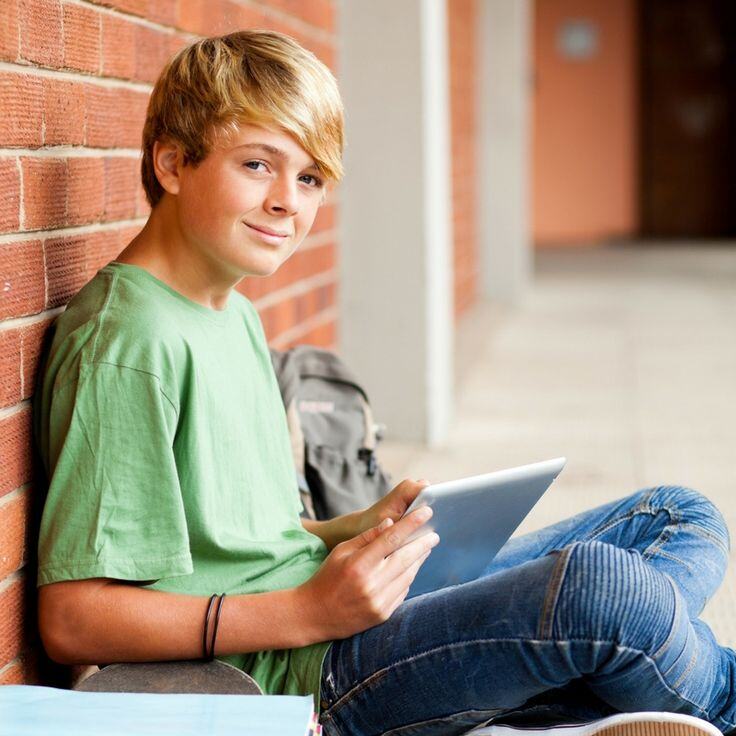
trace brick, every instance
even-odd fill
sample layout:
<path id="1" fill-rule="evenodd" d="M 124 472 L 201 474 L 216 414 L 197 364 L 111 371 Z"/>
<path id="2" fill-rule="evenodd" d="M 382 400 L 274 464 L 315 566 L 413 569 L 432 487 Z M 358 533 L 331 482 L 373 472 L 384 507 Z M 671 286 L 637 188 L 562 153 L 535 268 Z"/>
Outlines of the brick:
<path id="1" fill-rule="evenodd" d="M 110 76 L 129 79 L 133 78 L 135 74 L 136 64 L 134 52 L 135 44 L 135 24 L 127 20 L 110 15 L 104 14 L 102 18 L 102 73 L 106 76 Z"/>
<path id="2" fill-rule="evenodd" d="M 279 303 L 260 312 L 260 317 L 263 324 L 264 330 L 267 340 L 270 340 L 289 329 L 295 325 L 294 314 L 294 305 L 290 299 Z"/>
<path id="3" fill-rule="evenodd" d="M 88 146 L 107 148 L 140 148 L 142 132 L 148 100 L 148 94 L 127 89 L 117 88 L 105 88 L 91 85 L 86 88 L 87 110 L 87 129 L 86 142 Z"/>
<path id="4" fill-rule="evenodd" d="M 18 15 L 18 0 L 3 0 L 3 11 L 0 15 L 0 59 L 10 61 L 16 61 L 18 57 L 20 48 L 19 20 Z"/>
<path id="5" fill-rule="evenodd" d="M 269 15 L 267 20 L 268 28 L 284 33 L 292 37 L 305 48 L 313 53 L 327 66 L 336 74 L 336 62 L 334 46 L 332 43 L 325 43 L 314 38 L 309 32 L 305 32 L 301 26 L 293 24 L 289 19 L 279 16 Z"/>
<path id="6" fill-rule="evenodd" d="M 20 57 L 43 66 L 59 68 L 62 64 L 63 49 L 62 28 L 62 13 L 60 0 L 19 0 L 20 48 Z"/>
<path id="7" fill-rule="evenodd" d="M 299 281 L 333 269 L 336 265 L 336 252 L 333 244 L 326 245 L 302 251 L 298 251 L 282 265 L 280 269 L 268 279 L 264 280 L 272 282 L 268 285 L 270 291 L 283 288 Z"/>
<path id="8" fill-rule="evenodd" d="M 45 78 L 41 81 L 43 86 L 44 145 L 83 145 L 85 137 L 85 85 L 81 83 Z"/>
<path id="9" fill-rule="evenodd" d="M 141 231 L 143 227 L 142 225 L 131 225 L 133 226 L 122 227 L 118 229 L 119 237 L 119 241 L 121 246 L 121 250 L 129 244 Z"/>
<path id="10" fill-rule="evenodd" d="M 337 62 L 335 50 L 333 45 L 315 41 L 305 41 L 304 45 L 317 56 L 317 58 L 325 64 L 332 72 L 336 76 L 338 75 L 337 68 Z"/>
<path id="11" fill-rule="evenodd" d="M 86 251 L 86 235 L 81 235 L 47 239 L 44 244 L 46 254 L 47 298 L 46 308 L 49 309 L 65 305 L 78 290 L 87 282 Z"/>
<path id="12" fill-rule="evenodd" d="M 100 13 L 92 9 L 81 6 L 64 3 L 63 8 L 63 66 L 93 73 L 100 73 Z"/>
<path id="13" fill-rule="evenodd" d="M 180 50 L 185 47 L 189 45 L 190 41 L 187 37 L 178 33 L 169 35 L 169 56 L 172 57 Z"/>
<path id="14" fill-rule="evenodd" d="M 167 26 L 176 26 L 178 5 L 177 0 L 149 0 L 146 16 L 151 21 Z"/>
<path id="15" fill-rule="evenodd" d="M 3 146 L 34 147 L 40 146 L 42 142 L 43 112 L 43 90 L 41 78 L 26 74 L 8 73 L 2 72 L 0 76 L 0 108 L 2 112 L 0 119 L 0 138 Z"/>
<path id="16" fill-rule="evenodd" d="M 317 289 L 315 293 L 315 311 L 319 312 L 335 305 L 336 301 L 337 283 L 331 283 Z"/>
<path id="17" fill-rule="evenodd" d="M 115 259 L 122 249 L 120 234 L 120 230 L 107 230 L 88 235 L 85 245 L 85 280 L 87 281 L 94 277 L 98 270 L 111 261 Z"/>
<path id="18" fill-rule="evenodd" d="M 334 320 L 330 320 L 300 335 L 297 335 L 291 340 L 279 345 L 279 349 L 286 350 L 298 344 L 308 344 L 317 346 L 325 349 L 334 350 L 336 345 L 336 324 Z"/>
<path id="19" fill-rule="evenodd" d="M 7 685 L 19 685 L 25 683 L 22 662 L 19 658 L 12 661 L 9 665 L 3 668 L 0 672 L 0 686 Z"/>
<path id="20" fill-rule="evenodd" d="M 45 298 L 44 261 L 41 240 L 32 240 L 0 245 L 0 319 L 35 314 L 44 308 Z"/>
<path id="21" fill-rule="evenodd" d="M 31 650 L 27 650 L 22 656 L 13 660 L 7 665 L 0 670 L 0 686 L 14 684 L 35 684 L 39 682 L 38 665 L 38 657 L 37 652 Z"/>
<path id="22" fill-rule="evenodd" d="M 106 220 L 135 218 L 137 212 L 137 198 L 140 179 L 140 164 L 138 159 L 127 157 L 109 157 L 105 159 L 104 212 Z"/>
<path id="23" fill-rule="evenodd" d="M 25 576 L 23 575 L 14 581 L 0 593 L 0 611 L 4 612 L 0 619 L 0 668 L 19 656 L 23 651 L 29 638 L 30 624 L 36 617 L 26 616 L 28 609 L 29 591 Z"/>
<path id="24" fill-rule="evenodd" d="M 255 7 L 246 7 L 230 0 L 180 0 L 178 16 L 176 25 L 183 30 L 200 35 L 210 35 L 223 34 L 244 28 L 271 27 L 266 10 Z"/>
<path id="25" fill-rule="evenodd" d="M 313 311 L 314 296 L 314 292 L 308 292 L 305 294 L 301 294 L 293 300 L 292 312 L 293 312 L 292 326 L 295 326 L 305 321 Z"/>
<path id="26" fill-rule="evenodd" d="M 29 545 L 31 521 L 30 517 L 31 509 L 31 496 L 30 487 L 26 487 L 13 497 L 8 499 L 5 503 L 0 503 L 0 529 L 4 530 L 0 538 L 0 579 L 3 579 L 20 568 L 26 561 Z"/>
<path id="27" fill-rule="evenodd" d="M 260 315 L 268 341 L 274 339 L 284 332 L 293 328 L 329 307 L 334 305 L 336 288 L 334 282 L 311 290 L 298 296 L 285 300 L 265 309 L 261 310 Z"/>
<path id="28" fill-rule="evenodd" d="M 471 31 L 476 20 L 477 5 L 467 0 L 454 0 L 453 12 L 449 17 L 449 62 L 452 144 L 453 163 L 452 180 L 454 264 L 454 313 L 457 318 L 476 300 L 477 270 L 477 237 L 472 214 L 476 208 L 477 193 L 475 185 L 476 175 L 475 146 L 477 117 L 475 108 L 477 101 L 473 93 L 475 85 L 476 49 Z"/>
<path id="29" fill-rule="evenodd" d="M 0 371 L 0 408 L 16 405 L 20 400 L 21 392 L 21 338 L 19 330 L 5 330 L 0 333 Z"/>
<path id="30" fill-rule="evenodd" d="M 24 224 L 25 230 L 44 229 L 63 226 L 65 220 L 66 212 L 67 170 L 66 161 L 62 159 L 22 157 L 21 161 L 23 172 Z"/>
<path id="31" fill-rule="evenodd" d="M 240 8 L 227 0 L 209 0 L 205 5 L 205 12 L 204 16 L 205 30 L 202 35 L 221 35 L 236 30 L 240 25 L 238 16 Z"/>
<path id="32" fill-rule="evenodd" d="M 140 25 L 135 25 L 135 47 L 134 51 L 135 67 L 135 79 L 151 83 L 155 82 L 169 57 L 169 34 L 155 29 Z"/>
<path id="33" fill-rule="evenodd" d="M 104 159 L 88 157 L 75 157 L 67 159 L 67 205 L 65 221 L 65 225 L 77 225 L 98 222 L 102 219 L 105 205 L 105 172 Z"/>
<path id="34" fill-rule="evenodd" d="M 91 0 L 96 4 L 106 7 L 112 8 L 136 15 L 143 17 L 148 17 L 149 7 L 160 0 Z"/>
<path id="35" fill-rule="evenodd" d="M 23 157 L 22 161 L 24 193 L 24 226 L 26 230 L 44 229 L 97 222 L 102 219 L 104 211 L 104 159 L 95 157 L 73 157 L 66 159 L 39 158 Z"/>
<path id="36" fill-rule="evenodd" d="M 54 318 L 43 320 L 20 328 L 21 346 L 21 365 L 22 377 L 21 400 L 31 398 L 35 392 L 35 385 L 41 352 L 47 339 L 51 336 L 50 329 Z"/>
<path id="37" fill-rule="evenodd" d="M 221 32 L 226 33 L 235 31 L 246 28 L 251 28 L 268 27 L 268 12 L 266 8 L 249 7 L 242 5 L 236 0 L 221 0 L 221 15 L 223 26 Z"/>
<path id="38" fill-rule="evenodd" d="M 331 0 L 270 0 L 269 6 L 279 10 L 299 19 L 321 30 L 331 33 L 335 31 L 335 11 Z"/>
<path id="39" fill-rule="evenodd" d="M 31 436 L 31 407 L 24 407 L 19 410 L 0 420 L 0 495 L 3 495 L 29 482 L 32 476 Z"/>
<path id="40" fill-rule="evenodd" d="M 274 274 L 265 278 L 253 278 L 245 279 L 241 284 L 240 290 L 251 300 L 255 301 L 270 293 L 322 272 L 335 268 L 336 262 L 336 250 L 333 244 L 326 245 L 304 251 L 297 250 Z"/>
<path id="41" fill-rule="evenodd" d="M 19 227 L 20 219 L 20 176 L 15 159 L 0 159 L 0 232 L 16 231 Z"/>
<path id="42" fill-rule="evenodd" d="M 178 27 L 187 31 L 200 35 L 208 35 L 208 24 L 206 6 L 205 0 L 179 0 L 179 5 L 177 23 Z"/>
<path id="43" fill-rule="evenodd" d="M 336 209 L 334 204 L 325 204 L 319 209 L 313 225 L 310 232 L 313 233 L 334 229 L 336 225 L 335 213 Z"/>
<path id="44" fill-rule="evenodd" d="M 310 36 L 305 34 L 302 26 L 294 24 L 292 19 L 286 16 L 268 13 L 268 28 L 288 35 L 295 39 L 299 44 L 312 51 L 309 45 L 310 41 Z"/>

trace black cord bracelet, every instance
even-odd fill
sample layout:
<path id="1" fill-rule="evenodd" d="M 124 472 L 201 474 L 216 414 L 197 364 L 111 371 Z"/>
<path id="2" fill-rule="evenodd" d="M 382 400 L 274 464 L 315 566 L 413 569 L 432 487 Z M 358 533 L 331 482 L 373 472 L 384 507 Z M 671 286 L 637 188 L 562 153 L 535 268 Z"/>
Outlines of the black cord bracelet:
<path id="1" fill-rule="evenodd" d="M 209 657 L 210 662 L 215 659 L 215 646 L 223 603 L 226 593 L 222 593 L 219 597 L 218 605 L 215 617 Z"/>
<path id="2" fill-rule="evenodd" d="M 217 594 L 214 594 L 210 597 L 208 606 L 204 623 L 202 644 L 203 658 L 208 660 L 207 633 L 208 635 L 209 623 L 211 614 L 213 607 L 214 602 L 217 597 Z"/>

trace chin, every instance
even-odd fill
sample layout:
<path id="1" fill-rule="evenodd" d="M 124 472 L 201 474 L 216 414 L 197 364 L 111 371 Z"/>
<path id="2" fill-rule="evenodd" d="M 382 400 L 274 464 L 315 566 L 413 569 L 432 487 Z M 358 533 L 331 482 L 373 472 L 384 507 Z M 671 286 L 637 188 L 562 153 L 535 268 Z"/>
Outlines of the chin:
<path id="1" fill-rule="evenodd" d="M 255 277 L 267 277 L 273 275 L 278 270 L 282 263 L 280 259 L 278 262 L 267 263 L 249 264 L 247 271 L 247 275 Z"/>

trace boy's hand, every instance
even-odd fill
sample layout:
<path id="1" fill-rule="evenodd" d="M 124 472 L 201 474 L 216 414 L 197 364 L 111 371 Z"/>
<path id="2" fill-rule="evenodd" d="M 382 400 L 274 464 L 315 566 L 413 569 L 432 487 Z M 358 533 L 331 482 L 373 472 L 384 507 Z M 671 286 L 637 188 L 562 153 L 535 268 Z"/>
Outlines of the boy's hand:
<path id="1" fill-rule="evenodd" d="M 400 519 L 422 489 L 431 484 L 426 479 L 416 481 L 405 478 L 387 494 L 373 505 L 359 513 L 356 534 L 379 525 L 386 518 L 396 522 Z"/>
<path id="2" fill-rule="evenodd" d="M 350 539 L 335 546 L 315 575 L 296 589 L 312 623 L 318 640 L 342 639 L 386 621 L 404 599 L 422 563 L 439 540 L 437 533 L 427 533 L 405 545 L 405 540 L 431 517 L 431 508 L 425 507 L 416 510 L 395 524 L 389 517 L 379 526 L 373 527 Z"/>

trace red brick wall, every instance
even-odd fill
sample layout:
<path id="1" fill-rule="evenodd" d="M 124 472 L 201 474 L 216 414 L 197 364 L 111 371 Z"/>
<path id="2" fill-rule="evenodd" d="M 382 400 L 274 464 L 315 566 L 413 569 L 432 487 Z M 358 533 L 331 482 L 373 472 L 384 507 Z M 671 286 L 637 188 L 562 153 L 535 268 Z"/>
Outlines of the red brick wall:
<path id="1" fill-rule="evenodd" d="M 479 264 L 476 222 L 478 205 L 476 180 L 477 176 L 477 95 L 476 91 L 477 45 L 475 40 L 479 9 L 476 0 L 447 0 L 449 39 L 449 64 L 451 119 L 451 133 L 454 261 L 454 301 L 456 318 L 460 317 L 476 300 Z"/>
<path id="2" fill-rule="evenodd" d="M 34 546 L 32 513 L 35 503 L 32 472 L 30 415 L 37 357 L 46 328 L 74 293 L 104 264 L 115 257 L 144 224 L 148 210 L 139 181 L 139 145 L 148 96 L 156 76 L 171 53 L 197 37 L 244 28 L 270 28 L 291 34 L 335 70 L 335 0 L 3 0 L 0 4 L 0 684 L 46 680 L 36 665 L 40 662 L 33 611 Z M 332 347 L 335 339 L 336 269 L 335 204 L 328 201 L 302 249 L 272 278 L 243 284 L 242 289 L 258 306 L 271 344 L 282 348 L 301 341 Z"/>

